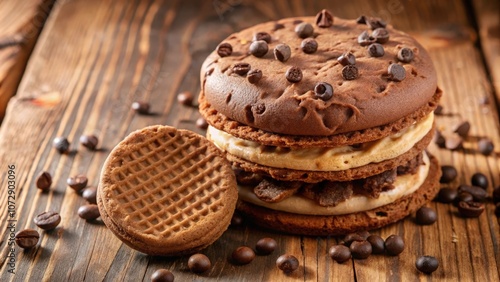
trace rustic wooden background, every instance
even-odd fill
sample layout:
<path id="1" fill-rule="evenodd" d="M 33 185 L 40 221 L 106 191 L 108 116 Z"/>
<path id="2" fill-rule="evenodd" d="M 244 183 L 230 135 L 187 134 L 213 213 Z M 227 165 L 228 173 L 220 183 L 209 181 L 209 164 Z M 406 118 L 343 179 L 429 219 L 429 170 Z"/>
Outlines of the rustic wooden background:
<path id="1" fill-rule="evenodd" d="M 110 149 L 131 131 L 153 124 L 167 124 L 203 133 L 193 122 L 199 117 L 196 109 L 177 105 L 176 94 L 182 91 L 199 92 L 199 69 L 204 58 L 220 41 L 233 32 L 257 23 L 291 16 L 312 15 L 324 7 L 341 17 L 354 18 L 362 14 L 382 17 L 395 26 L 412 34 L 428 48 L 439 74 L 439 84 L 445 93 L 442 102 L 446 115 L 438 118 L 439 127 L 446 128 L 456 121 L 467 120 L 472 124 L 471 137 L 465 141 L 465 150 L 452 151 L 431 147 L 442 163 L 457 166 L 460 178 L 449 186 L 467 183 L 474 172 L 486 173 L 491 183 L 488 192 L 500 184 L 500 146 L 498 110 L 500 96 L 500 49 L 499 0 L 445 1 L 388 0 L 314 1 L 216 0 L 212 1 L 110 0 L 0 0 L 0 42 L 11 42 L 0 48 L 0 115 L 7 110 L 0 128 L 0 263 L 0 281 L 134 281 L 147 280 L 158 267 L 170 269 L 178 281 L 421 281 L 500 281 L 499 222 L 492 203 L 488 203 L 486 212 L 476 219 L 461 219 L 453 206 L 433 202 L 428 205 L 438 210 L 438 222 L 430 226 L 419 226 L 410 218 L 374 232 L 385 238 L 391 234 L 401 234 L 406 242 L 406 250 L 398 257 L 374 255 L 365 260 L 354 260 L 338 265 L 328 257 L 327 250 L 338 239 L 282 235 L 250 226 L 230 229 L 217 241 L 203 252 L 213 261 L 213 269 L 202 275 L 194 275 L 187 270 L 187 257 L 173 258 L 149 257 L 124 246 L 102 223 L 88 223 L 78 217 L 75 211 L 86 201 L 65 186 L 66 177 L 85 172 L 91 185 L 97 184 L 101 167 Z M 28 251 L 17 249 L 16 276 L 7 272 L 7 165 L 15 164 L 17 229 L 34 228 L 33 217 L 46 210 L 56 210 L 63 216 L 60 226 L 52 232 L 41 232 L 40 245 Z M 266 236 L 275 238 L 280 246 L 271 256 L 259 256 L 248 266 L 235 266 L 228 261 L 228 255 L 239 245 L 254 246 L 258 239 Z M 275 267 L 275 260 L 283 252 L 299 257 L 301 268 L 287 277 Z M 440 260 L 440 268 L 430 276 L 419 273 L 413 265 L 419 255 L 434 255 Z M 496 153 L 487 157 L 475 153 L 475 142 L 479 136 L 490 136 L 496 145 Z M 35 188 L 35 177 L 42 169 L 51 172 L 55 179 L 50 193 L 42 193 Z M 102 150 L 91 153 L 78 145 L 78 136 L 91 133 L 98 135 Z M 61 155 L 51 148 L 52 138 L 66 135 L 72 143 L 73 154 Z M 153 116 L 138 116 L 129 110 L 133 100 L 151 101 Z M 12 42 L 20 36 L 23 42 Z"/>

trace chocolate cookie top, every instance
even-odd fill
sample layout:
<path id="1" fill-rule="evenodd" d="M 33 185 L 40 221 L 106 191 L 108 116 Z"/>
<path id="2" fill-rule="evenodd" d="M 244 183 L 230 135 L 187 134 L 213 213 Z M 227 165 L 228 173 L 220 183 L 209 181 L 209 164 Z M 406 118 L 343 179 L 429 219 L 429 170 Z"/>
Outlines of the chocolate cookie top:
<path id="1" fill-rule="evenodd" d="M 361 17 L 357 20 L 346 20 L 330 16 L 327 11 L 322 11 L 315 17 L 292 18 L 260 24 L 229 36 L 206 59 L 201 70 L 201 88 L 200 101 L 208 102 L 217 111 L 233 120 L 256 128 L 275 133 L 294 135 L 324 136 L 366 129 L 390 123 L 410 114 L 426 104 L 436 92 L 437 84 L 436 72 L 429 56 L 420 44 L 404 32 L 399 31 L 377 19 Z"/>

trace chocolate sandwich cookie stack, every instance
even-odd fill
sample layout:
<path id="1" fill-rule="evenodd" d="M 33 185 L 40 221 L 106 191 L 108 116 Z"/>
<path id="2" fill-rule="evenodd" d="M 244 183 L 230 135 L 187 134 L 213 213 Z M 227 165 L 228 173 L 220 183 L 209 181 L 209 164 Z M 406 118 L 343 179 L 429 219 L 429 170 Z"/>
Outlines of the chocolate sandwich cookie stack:
<path id="1" fill-rule="evenodd" d="M 207 132 L 208 139 L 225 152 L 236 173 L 239 186 L 239 199 L 237 208 L 258 224 L 270 228 L 291 233 L 311 235 L 332 235 L 377 228 L 404 218 L 433 198 L 437 192 L 440 173 L 436 159 L 424 151 L 433 136 L 434 119 L 433 112 L 441 95 L 431 59 L 422 46 L 408 35 L 375 18 L 361 17 L 356 20 L 346 20 L 335 17 L 324 9 L 315 17 L 292 18 L 260 24 L 229 36 L 208 57 L 202 66 L 201 75 L 200 112 L 210 125 Z"/>

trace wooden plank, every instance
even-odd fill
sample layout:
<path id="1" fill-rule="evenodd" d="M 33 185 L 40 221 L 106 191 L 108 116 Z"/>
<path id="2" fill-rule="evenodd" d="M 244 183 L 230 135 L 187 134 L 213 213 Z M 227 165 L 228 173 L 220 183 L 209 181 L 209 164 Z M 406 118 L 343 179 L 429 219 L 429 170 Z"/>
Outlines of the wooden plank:
<path id="1" fill-rule="evenodd" d="M 199 69 L 204 58 L 225 37 L 235 31 L 260 22 L 291 16 L 313 15 L 324 6 L 344 18 L 354 18 L 361 14 L 382 16 L 399 28 L 415 34 L 429 49 L 439 73 L 439 84 L 446 91 L 442 103 L 449 116 L 438 117 L 439 127 L 448 127 L 461 117 L 473 123 L 471 135 L 465 145 L 468 150 L 452 152 L 431 147 L 443 164 L 453 164 L 459 169 L 460 177 L 452 186 L 467 182 L 473 172 L 479 171 L 487 174 L 495 186 L 500 183 L 500 163 L 497 155 L 486 157 L 473 153 L 474 137 L 489 135 L 500 148 L 496 105 L 479 105 L 479 98 L 492 95 L 478 49 L 473 45 L 474 34 L 461 1 L 457 1 L 452 5 L 438 1 L 423 4 L 416 1 L 313 1 L 173 1 L 151 0 L 122 1 L 74 0 L 57 3 L 39 41 L 17 95 L 9 104 L 4 124 L 0 129 L 0 158 L 2 165 L 16 164 L 16 192 L 17 230 L 33 226 L 32 219 L 36 214 L 49 209 L 59 211 L 63 219 L 59 228 L 51 232 L 41 232 L 41 242 L 37 248 L 25 252 L 17 250 L 16 277 L 8 273 L 6 237 L 8 238 L 6 215 L 2 212 L 0 219 L 3 240 L 0 244 L 0 281 L 18 280 L 95 281 L 147 280 L 157 268 L 166 268 L 174 272 L 177 281 L 219 280 L 224 281 L 373 281 L 456 280 L 498 281 L 500 265 L 498 224 L 492 203 L 480 218 L 465 220 L 457 216 L 455 207 L 436 203 L 429 204 L 439 213 L 439 222 L 430 226 L 418 226 L 410 219 L 373 232 L 385 238 L 391 234 L 401 234 L 406 240 L 406 250 L 398 257 L 375 255 L 365 260 L 354 260 L 341 264 L 334 263 L 327 255 L 329 247 L 337 243 L 337 239 L 283 235 L 248 225 L 232 227 L 218 240 L 203 252 L 212 260 L 213 268 L 203 275 L 193 275 L 187 268 L 187 257 L 173 258 L 150 257 L 136 252 L 120 242 L 100 221 L 88 223 L 78 218 L 75 211 L 86 201 L 65 186 L 66 177 L 85 172 L 93 186 L 97 184 L 101 167 L 110 149 L 131 131 L 152 124 L 167 124 L 204 133 L 193 124 L 199 115 L 194 108 L 181 107 L 176 102 L 176 93 L 183 91 L 199 92 Z M 235 266 L 227 258 L 235 248 L 244 244 L 251 247 L 263 236 L 277 239 L 279 247 L 271 256 L 259 256 L 248 266 Z M 416 256 L 428 254 L 438 257 L 442 266 L 430 277 L 417 273 L 414 266 Z M 301 263 L 299 271 L 287 276 L 274 267 L 276 258 L 283 253 L 295 254 Z M 40 193 L 34 186 L 36 174 L 44 169 L 50 171 L 55 179 L 50 193 Z M 77 145 L 78 136 L 89 133 L 97 134 L 102 150 L 91 153 Z M 60 155 L 51 148 L 52 138 L 66 135 L 72 142 L 73 155 Z M 151 101 L 155 115 L 139 117 L 129 110 L 133 100 Z M 3 192 L 0 196 L 1 208 L 8 200 Z M 1 177 L 0 185 L 6 186 L 6 179 Z"/>

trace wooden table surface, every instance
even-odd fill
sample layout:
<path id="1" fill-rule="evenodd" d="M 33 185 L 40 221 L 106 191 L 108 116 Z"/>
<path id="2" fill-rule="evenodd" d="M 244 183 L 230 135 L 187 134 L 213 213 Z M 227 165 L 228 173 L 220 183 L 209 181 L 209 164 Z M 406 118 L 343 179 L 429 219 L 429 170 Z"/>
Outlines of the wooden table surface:
<path id="1" fill-rule="evenodd" d="M 428 49 L 438 72 L 439 85 L 445 92 L 442 102 L 445 114 L 437 118 L 438 128 L 445 129 L 460 121 L 466 120 L 473 124 L 463 150 L 451 151 L 431 146 L 430 150 L 437 155 L 442 164 L 455 165 L 460 176 L 449 187 L 469 182 L 472 174 L 480 171 L 490 179 L 489 195 L 500 182 L 500 142 L 498 110 L 500 96 L 500 46 L 499 1 L 440 1 L 392 0 L 310 1 L 220 0 L 208 1 L 114 0 L 0 0 L 0 45 L 21 34 L 24 42 L 12 42 L 0 48 L 0 115 L 6 109 L 6 114 L 0 127 L 0 281 L 147 281 L 157 268 L 170 268 L 178 281 L 439 281 L 500 281 L 500 224 L 494 213 L 495 205 L 489 200 L 486 210 L 479 218 L 465 219 L 458 216 L 454 206 L 433 202 L 428 205 L 438 210 L 438 222 L 429 226 L 418 226 L 411 217 L 371 233 L 386 236 L 399 233 L 406 241 L 405 251 L 397 257 L 374 255 L 365 260 L 354 260 L 341 264 L 333 262 L 327 255 L 328 247 L 337 243 L 338 238 L 283 235 L 248 225 L 230 229 L 204 252 L 213 262 L 212 270 L 199 276 L 187 271 L 187 257 L 167 258 L 146 256 L 122 244 L 101 222 L 89 223 L 79 218 L 75 212 L 86 201 L 66 186 L 66 177 L 80 173 L 87 174 L 90 185 L 97 185 L 101 167 L 111 148 L 132 131 L 153 124 L 166 124 L 203 133 L 193 122 L 199 117 L 196 109 L 180 106 L 176 101 L 176 94 L 182 91 L 199 92 L 199 69 L 204 58 L 229 34 L 257 23 L 293 16 L 313 15 L 324 7 L 340 17 L 355 18 L 360 15 L 378 16 L 414 36 Z M 42 232 L 38 246 L 29 250 L 15 249 L 15 275 L 11 274 L 8 239 L 10 235 L 8 208 L 15 209 L 16 230 L 35 227 L 33 217 L 46 210 L 56 210 L 63 216 L 60 226 L 52 232 Z M 270 256 L 258 256 L 250 265 L 236 266 L 227 261 L 229 254 L 240 245 L 254 246 L 261 237 L 274 237 L 280 247 Z M 302 267 L 291 275 L 284 275 L 275 266 L 275 259 L 282 253 L 294 254 L 299 260 Z M 415 268 L 415 259 L 421 255 L 433 255 L 440 261 L 439 269 L 431 275 L 420 274 Z M 42 194 L 35 186 L 36 175 L 45 169 L 53 175 L 54 183 L 50 192 Z M 91 152 L 77 145 L 81 134 L 98 135 L 102 150 Z M 55 136 L 67 136 L 72 144 L 73 154 L 61 155 L 50 146 Z M 477 137 L 489 136 L 496 146 L 496 152 L 488 157 L 477 153 Z M 134 100 L 150 101 L 154 115 L 138 116 L 129 109 Z M 8 203 L 8 170 L 13 164 L 15 173 L 15 201 Z"/>

